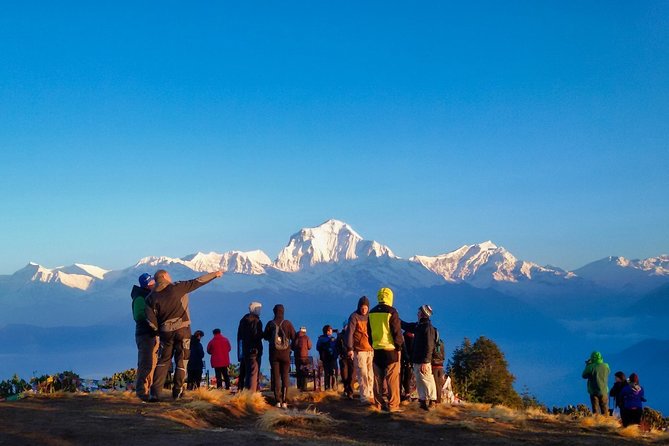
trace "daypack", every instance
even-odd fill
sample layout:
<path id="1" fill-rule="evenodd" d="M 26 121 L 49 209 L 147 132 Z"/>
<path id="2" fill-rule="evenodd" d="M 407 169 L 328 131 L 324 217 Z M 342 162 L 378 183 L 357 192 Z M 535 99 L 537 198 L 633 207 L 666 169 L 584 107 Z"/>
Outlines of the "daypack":
<path id="1" fill-rule="evenodd" d="M 443 340 L 439 337 L 439 333 L 435 328 L 436 337 L 435 346 L 433 354 L 432 362 L 441 365 L 445 360 L 445 345 Z"/>
<path id="2" fill-rule="evenodd" d="M 272 337 L 275 350 L 279 350 L 281 351 L 290 349 L 290 340 L 286 337 L 284 332 L 282 328 L 283 319 L 279 324 L 273 323 L 273 335 Z"/>

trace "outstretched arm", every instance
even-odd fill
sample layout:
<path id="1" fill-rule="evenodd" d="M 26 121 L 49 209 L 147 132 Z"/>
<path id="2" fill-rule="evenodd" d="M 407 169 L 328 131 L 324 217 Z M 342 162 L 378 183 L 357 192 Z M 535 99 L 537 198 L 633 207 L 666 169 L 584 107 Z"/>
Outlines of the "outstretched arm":
<path id="1" fill-rule="evenodd" d="M 182 293 L 189 293 L 195 290 L 217 278 L 220 278 L 224 273 L 224 271 L 221 270 L 203 275 L 195 279 L 175 283 L 175 287 L 179 287 L 179 291 Z"/>

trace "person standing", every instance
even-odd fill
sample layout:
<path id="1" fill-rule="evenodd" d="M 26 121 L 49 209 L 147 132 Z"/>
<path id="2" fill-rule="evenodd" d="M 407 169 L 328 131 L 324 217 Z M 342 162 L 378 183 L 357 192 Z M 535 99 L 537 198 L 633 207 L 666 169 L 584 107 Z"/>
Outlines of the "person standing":
<path id="1" fill-rule="evenodd" d="M 400 402 L 399 363 L 403 340 L 400 319 L 397 310 L 392 306 L 394 297 L 391 288 L 381 288 L 377 295 L 378 304 L 369 312 L 368 332 L 374 352 L 373 366 L 374 370 L 374 399 L 377 407 L 385 408 L 390 412 L 401 412 L 399 406 Z M 384 383 L 386 383 L 388 392 L 388 402 L 384 398 Z"/>
<path id="2" fill-rule="evenodd" d="M 297 386 L 299 390 L 304 391 L 306 390 L 306 373 L 309 366 L 309 352 L 312 347 L 312 340 L 306 335 L 307 330 L 306 327 L 302 326 L 297 334 L 293 347 L 295 362 L 295 366 L 297 382 Z"/>
<path id="3" fill-rule="evenodd" d="M 631 373 L 629 377 L 628 385 L 623 388 L 620 392 L 620 395 L 623 401 L 623 408 L 621 412 L 621 418 L 624 428 L 632 424 L 640 424 L 643 413 L 643 403 L 646 402 L 644 390 L 640 385 L 638 375 L 635 373 Z"/>
<path id="4" fill-rule="evenodd" d="M 582 374 L 582 378 L 587 380 L 587 388 L 590 398 L 593 414 L 599 414 L 604 416 L 608 416 L 608 379 L 610 371 L 609 365 L 604 362 L 600 352 L 594 351 L 586 362 L 586 366 Z"/>
<path id="5" fill-rule="evenodd" d="M 175 368 L 173 380 L 172 395 L 174 399 L 180 398 L 183 392 L 183 387 L 186 370 L 185 365 L 189 358 L 190 350 L 191 322 L 189 307 L 189 298 L 188 293 L 194 291 L 202 286 L 223 275 L 223 270 L 209 273 L 195 279 L 173 283 L 169 273 L 165 270 L 160 270 L 155 273 L 156 286 L 146 300 L 146 317 L 151 328 L 158 331 L 162 348 L 159 360 L 155 370 L 150 399 L 157 402 L 173 357 L 175 362 Z"/>
<path id="6" fill-rule="evenodd" d="M 432 308 L 428 305 L 423 305 L 418 308 L 417 314 L 418 322 L 414 323 L 401 323 L 402 328 L 414 334 L 413 350 L 411 360 L 415 377 L 417 390 L 419 397 L 420 407 L 425 410 L 429 410 L 432 402 L 437 400 L 437 392 L 434 377 L 432 373 L 432 363 L 437 335 L 435 330 L 431 323 L 430 318 L 432 314 Z"/>
<path id="7" fill-rule="evenodd" d="M 215 372 L 216 382 L 216 388 L 222 388 L 223 381 L 225 383 L 226 389 L 230 390 L 230 380 L 228 370 L 230 363 L 230 356 L 231 346 L 229 340 L 221 334 L 221 330 L 217 328 L 213 330 L 213 338 L 209 342 L 207 346 L 207 352 L 211 356 L 210 361 L 211 365 Z"/>
<path id="8" fill-rule="evenodd" d="M 450 401 L 448 395 L 443 395 L 446 382 L 446 376 L 444 368 L 445 356 L 445 345 L 443 340 L 440 335 L 439 331 L 435 327 L 436 337 L 435 347 L 432 358 L 432 373 L 434 378 L 436 389 L 436 403 L 440 404 L 445 400 Z"/>
<path id="9" fill-rule="evenodd" d="M 352 382 L 354 371 L 353 359 L 348 354 L 346 345 L 346 341 L 348 337 L 348 321 L 344 321 L 342 329 L 338 334 L 337 339 L 337 350 L 339 357 L 339 366 L 342 383 L 344 387 L 344 396 L 349 399 L 353 399 L 353 393 Z"/>
<path id="10" fill-rule="evenodd" d="M 360 402 L 363 404 L 371 404 L 374 400 L 374 375 L 373 366 L 374 350 L 370 341 L 368 328 L 369 322 L 369 300 L 366 296 L 362 296 L 358 302 L 357 310 L 350 315 L 346 332 L 346 346 L 348 358 L 353 360 L 360 393 Z"/>
<path id="11" fill-rule="evenodd" d="M 608 413 L 612 415 L 616 407 L 618 408 L 621 415 L 624 408 L 624 402 L 622 398 L 621 392 L 628 384 L 627 379 L 623 371 L 617 371 L 614 375 L 614 383 L 612 387 L 609 392 L 609 397 L 614 399 L 614 408 L 610 408 Z"/>
<path id="12" fill-rule="evenodd" d="M 190 349 L 190 357 L 187 364 L 187 390 L 193 390 L 200 387 L 202 379 L 204 364 L 204 350 L 202 346 L 201 341 L 204 335 L 204 331 L 198 330 L 191 336 Z"/>
<path id="13" fill-rule="evenodd" d="M 324 387 L 326 391 L 331 389 L 336 390 L 337 388 L 337 380 L 336 376 L 337 372 L 337 359 L 338 357 L 336 344 L 336 340 L 333 336 L 333 328 L 329 325 L 325 325 L 322 330 L 323 334 L 318 339 L 316 348 L 320 355 L 324 370 Z"/>
<path id="14" fill-rule="evenodd" d="M 249 312 L 239 321 L 237 336 L 237 352 L 240 365 L 238 390 L 247 389 L 255 393 L 258 389 L 260 364 L 263 351 L 262 338 L 263 340 L 263 324 L 260 318 L 262 306 L 260 302 L 253 301 L 249 305 Z"/>
<path id="15" fill-rule="evenodd" d="M 284 318 L 284 305 L 278 304 L 273 307 L 274 318 L 266 325 L 263 338 L 269 342 L 269 357 L 271 368 L 271 376 L 276 404 L 277 407 L 287 409 L 287 393 L 289 381 L 290 359 L 291 346 L 296 336 L 295 330 L 292 323 Z"/>
<path id="16" fill-rule="evenodd" d="M 135 338 L 138 351 L 138 356 L 136 386 L 136 395 L 141 399 L 145 401 L 149 400 L 153 375 L 157 362 L 157 355 L 159 347 L 159 341 L 158 332 L 149 325 L 146 318 L 146 299 L 155 285 L 155 281 L 149 273 L 144 273 L 138 277 L 139 286 L 133 285 L 131 293 L 133 318 L 136 324 L 135 329 Z"/>

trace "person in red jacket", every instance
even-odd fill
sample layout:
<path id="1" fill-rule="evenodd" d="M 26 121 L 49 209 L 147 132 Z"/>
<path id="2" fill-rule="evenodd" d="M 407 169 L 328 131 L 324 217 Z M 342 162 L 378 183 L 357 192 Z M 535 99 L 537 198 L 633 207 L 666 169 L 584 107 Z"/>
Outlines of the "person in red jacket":
<path id="1" fill-rule="evenodd" d="M 221 330 L 217 328 L 212 331 L 214 336 L 207 346 L 207 351 L 211 356 L 211 365 L 215 372 L 217 388 L 221 388 L 223 379 L 225 381 L 226 389 L 230 390 L 230 380 L 228 371 L 228 367 L 230 364 L 230 359 L 229 354 L 231 350 L 231 346 L 229 340 L 221 334 Z"/>

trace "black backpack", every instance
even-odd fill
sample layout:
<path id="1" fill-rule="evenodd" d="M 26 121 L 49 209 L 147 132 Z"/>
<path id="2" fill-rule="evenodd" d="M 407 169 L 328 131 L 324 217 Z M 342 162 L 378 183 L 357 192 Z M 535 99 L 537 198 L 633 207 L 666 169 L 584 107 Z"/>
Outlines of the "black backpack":
<path id="1" fill-rule="evenodd" d="M 288 350 L 290 347 L 290 341 L 285 335 L 285 333 L 282 328 L 283 320 L 278 325 L 273 322 L 273 336 L 272 336 L 274 348 L 281 351 Z"/>

